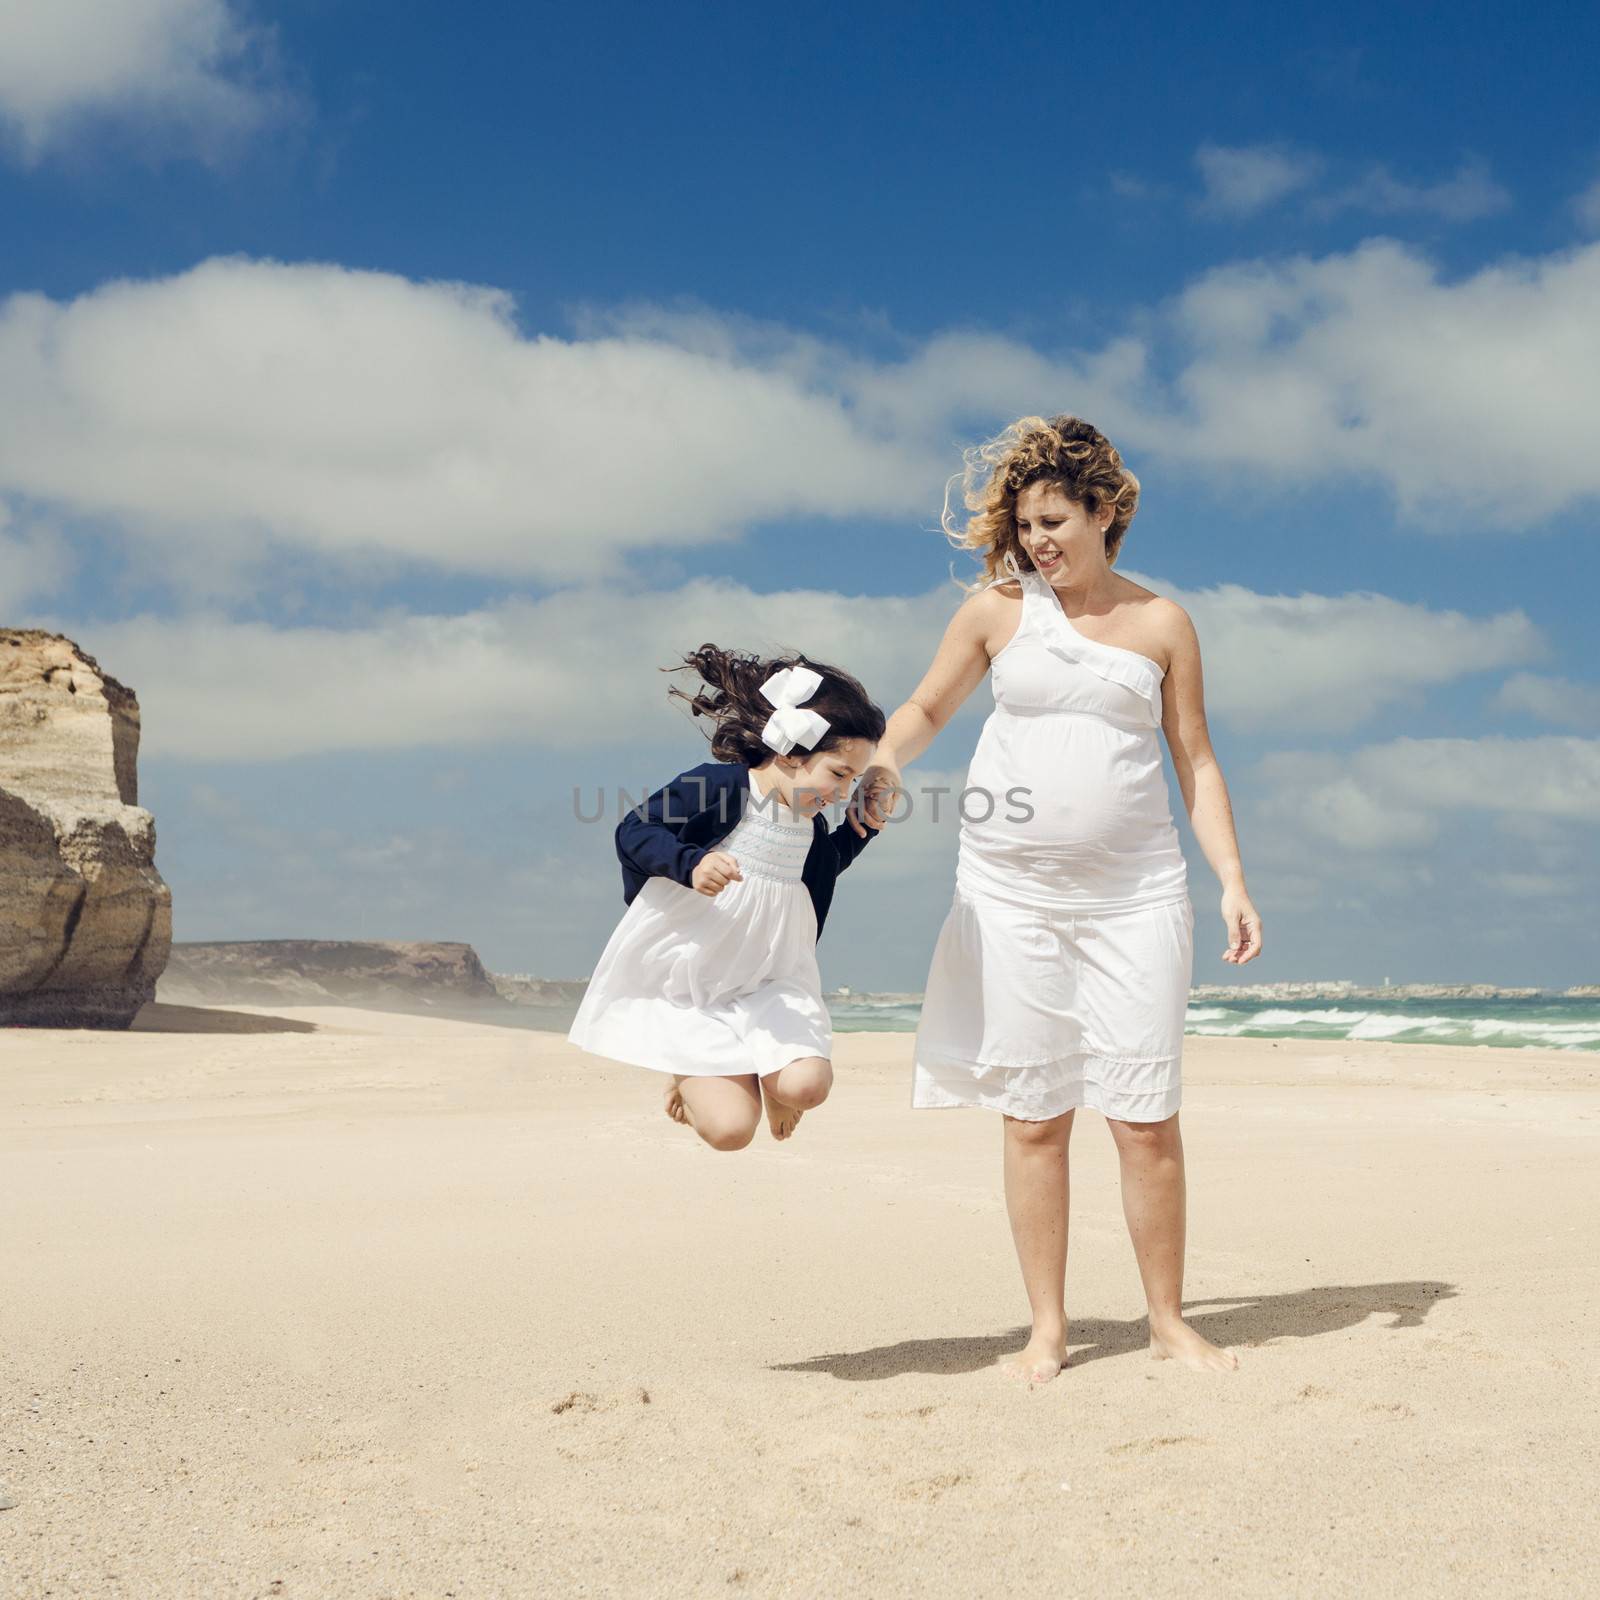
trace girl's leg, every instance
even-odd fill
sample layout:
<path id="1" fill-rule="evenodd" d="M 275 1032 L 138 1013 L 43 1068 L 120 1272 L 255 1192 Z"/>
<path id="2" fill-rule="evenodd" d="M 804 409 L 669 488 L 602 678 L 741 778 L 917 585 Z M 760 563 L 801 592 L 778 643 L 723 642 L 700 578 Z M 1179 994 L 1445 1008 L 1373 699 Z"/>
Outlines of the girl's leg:
<path id="1" fill-rule="evenodd" d="M 666 1092 L 666 1111 L 674 1120 L 686 1123 L 713 1149 L 729 1152 L 747 1147 L 753 1137 L 760 1118 L 762 1093 L 755 1075 L 675 1077 Z"/>
<path id="2" fill-rule="evenodd" d="M 1152 1358 L 1174 1358 L 1196 1369 L 1236 1369 L 1238 1357 L 1213 1345 L 1182 1321 L 1181 1304 L 1185 1251 L 1186 1206 L 1184 1157 L 1177 1113 L 1158 1123 L 1135 1123 L 1107 1119 L 1119 1153 L 1123 1207 L 1147 1299 Z"/>
<path id="3" fill-rule="evenodd" d="M 1004 1117 L 1004 1169 L 1007 1209 L 1032 1314 L 1032 1332 L 1025 1349 L 1006 1363 L 1015 1374 L 1034 1384 L 1054 1378 L 1065 1363 L 1067 1326 L 1064 1305 L 1069 1190 L 1068 1147 L 1075 1113 L 1071 1112 L 1040 1123 Z"/>
<path id="4" fill-rule="evenodd" d="M 760 1080 L 770 1128 L 775 1139 L 784 1140 L 791 1135 L 803 1112 L 821 1105 L 830 1092 L 833 1079 L 831 1063 L 825 1058 L 811 1056 L 796 1059 Z"/>

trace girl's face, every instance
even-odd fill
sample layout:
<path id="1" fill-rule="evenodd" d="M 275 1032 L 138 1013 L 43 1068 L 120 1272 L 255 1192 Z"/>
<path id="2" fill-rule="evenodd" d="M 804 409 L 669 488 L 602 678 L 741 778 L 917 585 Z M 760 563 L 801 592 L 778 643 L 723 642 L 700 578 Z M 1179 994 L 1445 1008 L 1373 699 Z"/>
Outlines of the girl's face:
<path id="1" fill-rule="evenodd" d="M 820 753 L 804 756 L 797 753 L 773 758 L 772 768 L 777 775 L 777 787 L 783 800 L 799 815 L 810 816 L 847 797 L 855 783 L 871 762 L 876 745 L 856 737 Z"/>
<path id="2" fill-rule="evenodd" d="M 1108 509 L 1092 517 L 1084 505 L 1070 499 L 1059 485 L 1038 482 L 1027 485 L 1018 493 L 1014 515 L 1019 543 L 1037 570 L 1051 585 L 1081 585 L 1106 570 L 1105 531 L 1112 518 Z"/>

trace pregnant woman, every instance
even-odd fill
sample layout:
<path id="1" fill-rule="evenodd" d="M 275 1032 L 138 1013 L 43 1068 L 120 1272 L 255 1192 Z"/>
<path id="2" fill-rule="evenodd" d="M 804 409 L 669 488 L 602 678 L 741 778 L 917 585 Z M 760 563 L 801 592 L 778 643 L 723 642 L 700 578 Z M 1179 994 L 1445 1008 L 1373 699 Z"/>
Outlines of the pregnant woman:
<path id="1" fill-rule="evenodd" d="M 1151 1354 L 1200 1367 L 1233 1368 L 1238 1362 L 1181 1320 L 1186 1185 L 1178 1120 L 1183 1025 L 1191 971 L 1193 915 L 1161 765 L 1157 728 L 1164 732 L 1196 839 L 1221 882 L 1228 963 L 1245 964 L 1261 951 L 1261 922 L 1247 894 L 1225 781 L 1207 739 L 1199 645 L 1186 612 L 1111 570 L 1137 506 L 1140 485 L 1104 434 L 1078 418 L 1025 418 L 967 458 L 965 527 L 945 531 L 983 559 L 985 581 L 958 610 L 921 685 L 890 719 L 862 793 L 871 825 L 891 815 L 901 775 L 991 670 L 995 705 L 976 747 L 964 792 L 955 896 L 932 958 L 915 1052 L 915 1107 L 981 1106 L 1003 1114 L 1006 1205 L 1032 1313 L 1031 1339 L 1009 1365 L 1032 1384 L 1051 1380 L 1064 1365 L 1069 1140 L 1076 1109 L 1087 1106 L 1105 1116 L 1119 1150 L 1124 1210 L 1147 1298 Z"/>

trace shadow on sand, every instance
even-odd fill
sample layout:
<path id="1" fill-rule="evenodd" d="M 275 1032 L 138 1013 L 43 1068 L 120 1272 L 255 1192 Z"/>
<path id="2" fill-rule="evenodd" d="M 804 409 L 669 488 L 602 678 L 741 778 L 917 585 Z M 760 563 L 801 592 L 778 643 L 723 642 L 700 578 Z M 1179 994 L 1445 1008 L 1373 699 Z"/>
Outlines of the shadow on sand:
<path id="1" fill-rule="evenodd" d="M 130 1026 L 130 1031 L 182 1034 L 226 1034 L 311 1033 L 317 1031 L 317 1024 L 308 1021 L 218 1009 L 151 1002 L 140 1009 Z"/>
<path id="2" fill-rule="evenodd" d="M 1433 1305 L 1458 1293 L 1454 1286 L 1443 1282 L 1424 1280 L 1356 1285 L 1323 1286 L 1288 1294 L 1188 1301 L 1184 1308 L 1188 1324 L 1216 1344 L 1238 1347 L 1287 1338 L 1308 1338 L 1358 1325 L 1375 1313 L 1390 1318 L 1387 1328 L 1420 1327 Z M 988 1367 L 1025 1344 L 1029 1328 L 1025 1324 L 1000 1334 L 980 1337 L 910 1340 L 860 1351 L 822 1355 L 804 1361 L 774 1365 L 768 1370 L 825 1373 L 848 1382 L 878 1380 L 909 1374 L 958 1375 Z M 1124 1321 L 1075 1317 L 1070 1323 L 1068 1367 L 1078 1367 L 1093 1360 L 1145 1351 L 1149 1345 L 1146 1323 L 1143 1317 Z"/>

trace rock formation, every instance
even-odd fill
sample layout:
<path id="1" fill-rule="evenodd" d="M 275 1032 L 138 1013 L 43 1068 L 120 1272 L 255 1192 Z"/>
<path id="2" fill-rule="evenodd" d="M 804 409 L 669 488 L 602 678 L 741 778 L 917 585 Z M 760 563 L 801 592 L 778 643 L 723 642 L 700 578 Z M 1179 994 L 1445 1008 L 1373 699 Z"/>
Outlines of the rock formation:
<path id="1" fill-rule="evenodd" d="M 446 1009 L 506 1005 L 473 948 L 466 943 L 315 940 L 184 942 L 174 945 L 158 998 L 165 1002 L 200 1005 L 367 1005 L 403 1009 Z"/>
<path id="2" fill-rule="evenodd" d="M 0 630 L 0 1025 L 125 1028 L 150 998 L 167 958 L 171 937 L 171 893 L 154 867 L 155 829 L 151 814 L 137 806 L 136 759 L 140 728 L 137 698 L 67 638 L 32 630 Z"/>

